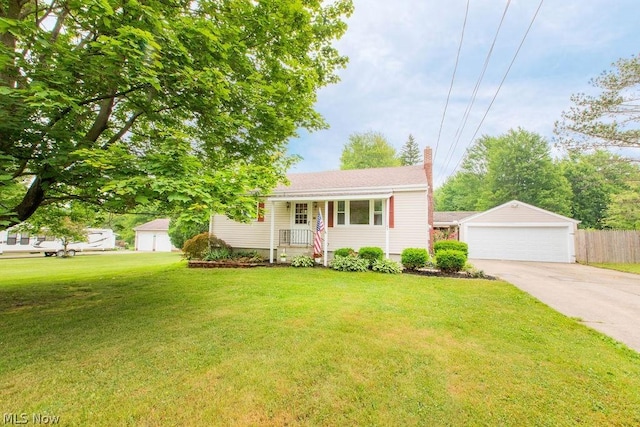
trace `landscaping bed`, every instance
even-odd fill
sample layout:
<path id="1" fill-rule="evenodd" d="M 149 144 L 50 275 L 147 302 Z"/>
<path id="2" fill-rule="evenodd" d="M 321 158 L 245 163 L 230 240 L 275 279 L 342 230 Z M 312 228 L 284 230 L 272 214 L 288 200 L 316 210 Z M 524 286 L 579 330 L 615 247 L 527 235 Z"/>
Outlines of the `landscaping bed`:
<path id="1" fill-rule="evenodd" d="M 248 262 L 231 260 L 213 261 L 194 260 L 190 260 L 188 263 L 188 268 L 244 268 L 263 267 L 272 266 L 267 262 Z"/>

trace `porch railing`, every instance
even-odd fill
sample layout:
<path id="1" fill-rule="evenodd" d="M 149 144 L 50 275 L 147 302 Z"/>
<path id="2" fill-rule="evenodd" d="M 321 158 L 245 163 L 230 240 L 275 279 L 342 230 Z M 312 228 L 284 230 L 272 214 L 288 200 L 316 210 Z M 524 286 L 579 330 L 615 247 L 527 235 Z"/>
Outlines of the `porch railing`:
<path id="1" fill-rule="evenodd" d="M 313 234 L 311 230 L 287 229 L 280 229 L 279 232 L 279 246 L 311 246 L 313 242 Z"/>

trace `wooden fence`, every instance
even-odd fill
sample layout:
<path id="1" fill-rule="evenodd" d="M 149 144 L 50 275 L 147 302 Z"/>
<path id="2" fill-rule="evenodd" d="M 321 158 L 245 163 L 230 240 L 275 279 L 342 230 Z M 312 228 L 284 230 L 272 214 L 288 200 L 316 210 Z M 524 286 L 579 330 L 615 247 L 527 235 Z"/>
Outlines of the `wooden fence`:
<path id="1" fill-rule="evenodd" d="M 640 263 L 640 231 L 589 230 L 578 230 L 575 237 L 576 261 L 586 263 Z"/>

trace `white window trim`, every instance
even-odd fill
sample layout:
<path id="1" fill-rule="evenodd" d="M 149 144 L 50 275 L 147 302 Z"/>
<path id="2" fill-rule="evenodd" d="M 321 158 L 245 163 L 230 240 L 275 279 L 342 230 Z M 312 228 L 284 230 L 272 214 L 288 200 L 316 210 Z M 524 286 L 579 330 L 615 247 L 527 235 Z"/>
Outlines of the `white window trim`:
<path id="1" fill-rule="evenodd" d="M 369 224 L 350 224 L 350 201 L 361 201 L 361 199 L 352 200 L 346 199 L 334 200 L 334 225 L 337 227 L 384 227 L 386 218 L 386 204 L 388 203 L 388 199 L 368 199 L 369 205 Z M 338 202 L 345 202 L 345 208 L 344 213 L 345 217 L 345 223 L 341 225 L 338 221 Z M 382 217 L 381 224 L 375 224 L 375 201 L 378 200 L 382 201 L 381 210 L 377 211 Z"/>

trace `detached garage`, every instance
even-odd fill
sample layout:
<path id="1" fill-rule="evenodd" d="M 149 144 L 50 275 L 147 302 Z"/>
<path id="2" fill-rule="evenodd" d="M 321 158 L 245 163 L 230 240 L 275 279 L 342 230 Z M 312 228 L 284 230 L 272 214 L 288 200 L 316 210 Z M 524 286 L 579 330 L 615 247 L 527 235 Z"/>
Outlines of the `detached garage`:
<path id="1" fill-rule="evenodd" d="M 170 218 L 165 218 L 163 219 L 157 219 L 143 224 L 134 228 L 135 234 L 135 251 L 147 251 L 170 252 L 175 249 L 171 243 L 168 233 Z"/>
<path id="2" fill-rule="evenodd" d="M 460 240 L 466 242 L 469 247 L 469 258 L 484 259 L 575 263 L 575 248 L 574 237 L 578 221 L 514 200 L 487 211 L 460 220 Z"/>

